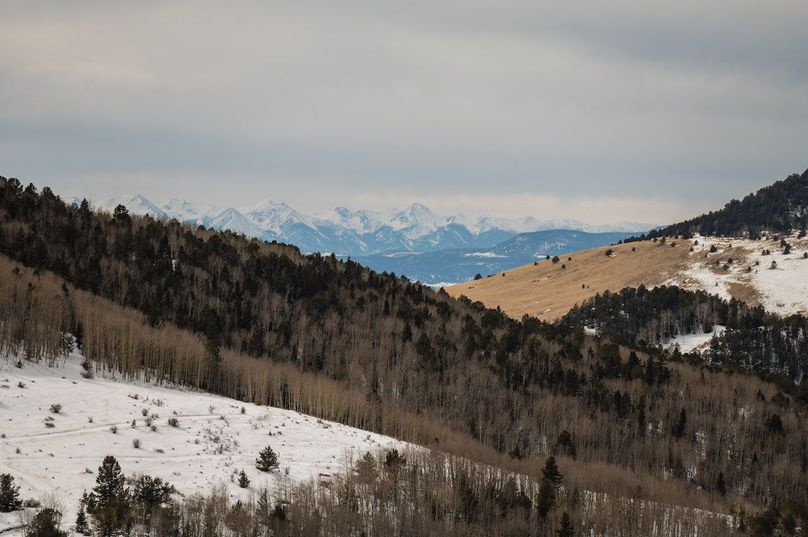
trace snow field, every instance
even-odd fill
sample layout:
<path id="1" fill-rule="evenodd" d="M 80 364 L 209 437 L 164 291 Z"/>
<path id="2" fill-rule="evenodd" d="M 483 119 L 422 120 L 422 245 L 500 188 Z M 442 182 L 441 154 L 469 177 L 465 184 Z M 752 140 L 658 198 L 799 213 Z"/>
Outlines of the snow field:
<path id="1" fill-rule="evenodd" d="M 782 315 L 808 312 L 808 260 L 803 257 L 808 248 L 808 240 L 798 238 L 793 234 L 785 238 L 793 246 L 790 254 L 784 254 L 778 240 L 754 240 L 695 236 L 699 243 L 691 254 L 692 262 L 688 268 L 672 276 L 666 283 L 681 286 L 687 289 L 700 289 L 728 300 L 732 297 L 730 286 L 739 285 L 749 287 L 756 295 L 753 303 L 760 303 L 766 310 Z M 726 270 L 723 266 L 729 256 L 735 257 Z M 764 248 L 772 252 L 768 255 L 761 254 Z M 709 253 L 711 246 L 716 246 L 717 252 Z M 721 268 L 717 268 L 715 262 L 718 258 L 721 262 Z M 772 268 L 772 261 L 776 262 L 776 268 Z M 733 253 L 727 253 L 731 245 Z"/>
<path id="2" fill-rule="evenodd" d="M 281 481 L 325 477 L 340 470 L 350 458 L 356 459 L 366 452 L 395 447 L 401 449 L 405 444 L 391 438 L 286 410 L 255 405 L 204 393 L 117 380 L 97 374 L 92 380 L 81 377 L 81 357 L 74 355 L 52 368 L 23 361 L 22 368 L 15 367 L 16 358 L 0 358 L 0 473 L 12 473 L 24 499 L 39 498 L 52 492 L 65 507 L 64 525 L 72 525 L 81 493 L 94 487 L 96 470 L 106 455 L 116 456 L 126 477 L 145 473 L 170 481 L 181 496 L 208 492 L 214 485 L 225 484 L 232 499 L 245 498 L 264 487 L 272 491 Z M 264 474 L 254 467 L 257 453 L 269 444 L 278 455 L 281 469 Z M 237 475 L 243 469 L 252 481 L 248 489 L 238 488 Z M 0 516 L 0 530 L 16 525 L 19 516 Z M 62 404 L 58 414 L 51 409 L 53 404 Z M 169 425 L 169 418 L 177 419 L 177 426 Z"/>

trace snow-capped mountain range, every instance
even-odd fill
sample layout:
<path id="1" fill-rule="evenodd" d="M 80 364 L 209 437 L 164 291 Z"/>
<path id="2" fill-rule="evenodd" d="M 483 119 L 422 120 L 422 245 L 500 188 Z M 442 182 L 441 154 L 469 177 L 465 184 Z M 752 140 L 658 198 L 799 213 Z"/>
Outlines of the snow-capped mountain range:
<path id="1" fill-rule="evenodd" d="M 141 194 L 123 196 L 94 204 L 94 208 L 111 211 L 120 203 L 133 213 L 197 224 L 216 229 L 226 230 L 269 241 L 274 240 L 295 245 L 305 252 L 332 252 L 344 256 L 361 256 L 389 252 L 427 252 L 463 248 L 487 248 L 508 240 L 521 233 L 555 229 L 564 229 L 591 232 L 641 232 L 654 228 L 650 224 L 623 222 L 607 225 L 591 225 L 575 220 L 539 220 L 532 217 L 512 219 L 485 216 L 470 218 L 463 215 L 441 216 L 418 202 L 403 209 L 386 212 L 338 207 L 326 214 L 306 215 L 284 203 L 267 200 L 247 209 L 225 208 L 173 198 L 161 204 L 153 202 Z"/>

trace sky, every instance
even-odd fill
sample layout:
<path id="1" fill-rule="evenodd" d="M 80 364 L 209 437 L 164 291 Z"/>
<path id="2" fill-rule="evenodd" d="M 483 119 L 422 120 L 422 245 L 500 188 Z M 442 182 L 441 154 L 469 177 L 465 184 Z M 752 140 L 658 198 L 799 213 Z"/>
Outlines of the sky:
<path id="1" fill-rule="evenodd" d="M 594 223 L 633 221 L 662 224 L 704 212 L 808 167 L 808 4 L 802 0 L 674 0 L 583 0 L 563 2 L 537 0 L 277 1 L 140 0 L 136 2 L 3 0 L 0 15 L 0 175 L 49 186 L 62 195 L 101 199 L 136 192 L 156 200 L 178 197 L 198 202 L 247 207 L 267 197 L 313 213 L 339 206 L 384 210 L 419 201 L 440 212 L 513 217 L 576 218 Z"/>

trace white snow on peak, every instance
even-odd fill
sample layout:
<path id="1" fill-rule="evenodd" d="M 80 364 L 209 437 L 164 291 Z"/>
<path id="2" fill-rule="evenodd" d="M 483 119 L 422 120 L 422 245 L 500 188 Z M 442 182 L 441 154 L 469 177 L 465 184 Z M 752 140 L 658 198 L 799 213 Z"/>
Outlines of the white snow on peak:
<path id="1" fill-rule="evenodd" d="M 371 233 L 384 226 L 389 219 L 388 216 L 383 213 L 367 210 L 353 210 L 343 207 L 336 207 L 331 213 L 322 217 L 321 221 L 328 224 L 350 231 L 360 234 Z"/>
<path id="2" fill-rule="evenodd" d="M 265 200 L 252 208 L 246 212 L 245 216 L 263 230 L 272 232 L 277 234 L 282 233 L 285 228 L 294 224 L 303 224 L 316 230 L 317 223 L 314 220 L 300 213 L 285 203 L 269 200 Z"/>
<path id="3" fill-rule="evenodd" d="M 182 222 L 193 221 L 197 221 L 212 213 L 217 213 L 221 210 L 209 204 L 198 204 L 177 198 L 171 198 L 159 207 L 169 216 Z"/>
<path id="4" fill-rule="evenodd" d="M 109 199 L 103 202 L 93 203 L 93 207 L 105 211 L 112 212 L 118 205 L 122 205 L 126 207 L 130 213 L 153 216 L 155 218 L 166 218 L 167 214 L 155 204 L 140 194 L 128 194 L 115 198 Z"/>
<path id="5" fill-rule="evenodd" d="M 306 251 L 331 251 L 353 254 L 379 253 L 401 248 L 416 250 L 426 245 L 431 249 L 439 249 L 443 246 L 454 248 L 471 243 L 483 233 L 493 232 L 496 240 L 505 240 L 516 234 L 552 229 L 569 229 L 593 232 L 618 231 L 638 232 L 650 229 L 651 225 L 624 223 L 594 226 L 575 220 L 558 220 L 540 221 L 534 218 L 469 217 L 459 214 L 449 216 L 437 214 L 422 203 L 414 203 L 402 209 L 378 211 L 337 207 L 325 215 L 305 214 L 282 202 L 266 200 L 248 209 L 225 208 L 191 202 L 180 198 L 172 198 L 159 206 L 139 194 L 123 196 L 94 205 L 100 209 L 111 211 L 119 204 L 124 204 L 133 214 L 147 214 L 157 218 L 174 218 L 183 222 L 192 222 L 217 229 L 225 229 L 250 236 L 296 244 Z"/>
<path id="6" fill-rule="evenodd" d="M 410 239 L 416 239 L 433 232 L 447 223 L 446 220 L 437 216 L 428 208 L 422 204 L 418 203 L 415 203 L 402 210 L 394 212 L 391 216 L 389 224 L 394 230 L 399 231 L 405 230 L 405 236 Z"/>
<path id="7" fill-rule="evenodd" d="M 229 208 L 217 214 L 205 219 L 206 225 L 215 229 L 222 229 L 245 235 L 249 237 L 256 237 L 261 235 L 262 229 L 255 223 L 233 208 Z"/>

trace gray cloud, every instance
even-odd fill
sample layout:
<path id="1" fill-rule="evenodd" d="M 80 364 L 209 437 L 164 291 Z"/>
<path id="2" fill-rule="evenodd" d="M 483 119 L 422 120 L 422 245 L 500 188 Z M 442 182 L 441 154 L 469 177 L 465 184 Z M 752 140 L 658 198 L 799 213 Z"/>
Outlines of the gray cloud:
<path id="1" fill-rule="evenodd" d="M 701 211 L 807 166 L 804 151 L 808 137 L 808 41 L 802 35 L 808 21 L 808 4 L 781 0 L 765 3 L 733 0 L 660 2 L 586 0 L 573 3 L 509 1 L 415 2 L 136 2 L 5 2 L 0 27 L 6 45 L 0 49 L 0 173 L 53 185 L 59 191 L 98 197 L 129 191 L 249 204 L 256 196 L 298 201 L 303 209 L 320 209 L 361 199 L 393 206 L 420 199 L 467 213 L 488 206 L 491 213 L 507 215 L 517 210 L 602 221 L 628 218 L 622 199 L 637 200 L 637 221 L 644 212 L 668 220 Z"/>

